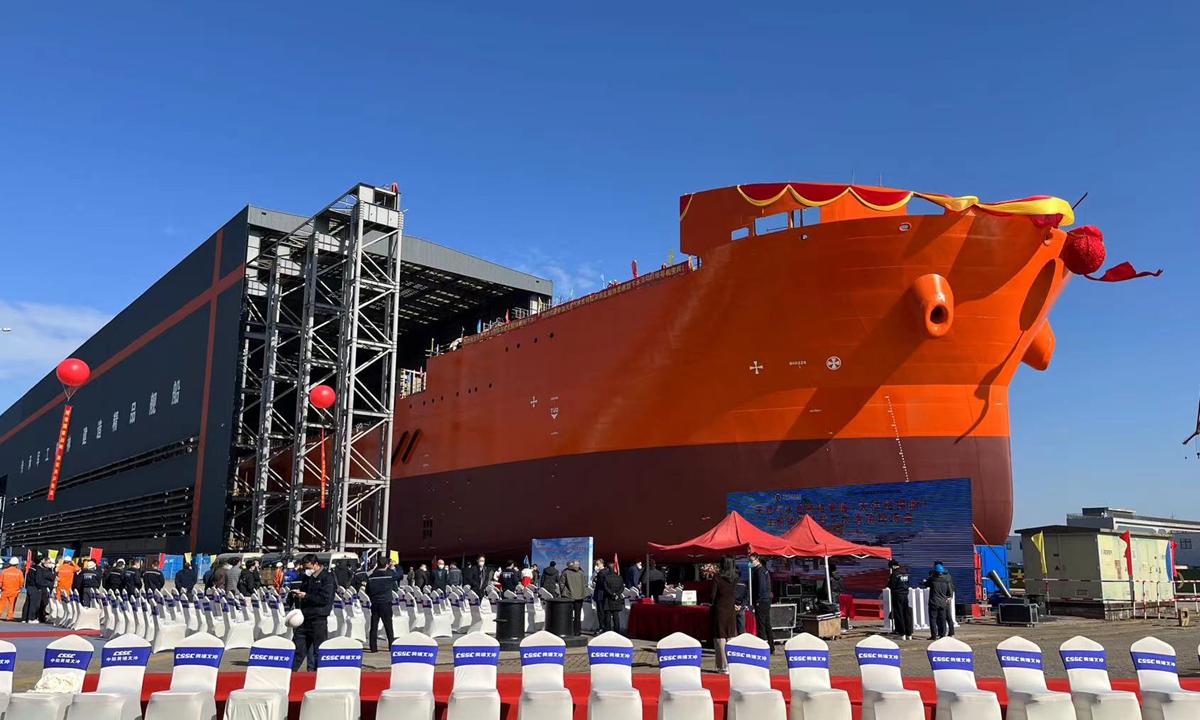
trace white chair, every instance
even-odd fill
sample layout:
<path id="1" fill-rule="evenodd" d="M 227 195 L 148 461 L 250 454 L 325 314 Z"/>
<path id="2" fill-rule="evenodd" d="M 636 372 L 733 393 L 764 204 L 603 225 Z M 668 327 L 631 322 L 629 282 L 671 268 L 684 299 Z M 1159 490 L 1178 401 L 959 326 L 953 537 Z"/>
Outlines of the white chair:
<path id="1" fill-rule="evenodd" d="M 376 710 L 376 720 L 432 720 L 435 709 L 435 698 L 433 692 L 433 681 L 438 652 L 438 643 L 426 635 L 416 632 L 408 632 L 396 637 L 391 647 L 391 674 L 390 687 L 381 693 Z"/>
<path id="2" fill-rule="evenodd" d="M 588 645 L 591 682 L 588 710 L 588 720 L 641 720 L 643 713 L 641 694 L 632 684 L 633 647 L 629 639 L 615 632 L 609 631 L 593 638 Z"/>
<path id="3" fill-rule="evenodd" d="M 72 702 L 82 688 L 87 669 L 94 653 L 94 648 L 88 640 L 74 634 L 51 642 L 45 650 L 42 673 L 35 689 L 46 688 L 45 692 L 25 692 L 11 695 L 5 716 L 5 720 L 63 720 Z"/>
<path id="4" fill-rule="evenodd" d="M 481 633 L 470 633 L 458 639 L 453 645 L 454 671 L 454 685 L 449 700 L 446 720 L 498 720 L 501 706 L 499 693 L 496 688 L 496 679 L 499 656 L 499 644 L 495 638 Z"/>
<path id="5" fill-rule="evenodd" d="M 927 655 L 934 677 L 938 697 L 935 720 L 1001 720 L 1001 710 L 996 694 L 978 688 L 974 672 L 973 653 L 969 645 L 951 637 L 946 637 L 932 643 L 928 646 Z"/>
<path id="6" fill-rule="evenodd" d="M 0 640 L 0 720 L 4 717 L 12 692 L 13 679 L 17 655 L 15 646 L 11 642 Z"/>
<path id="7" fill-rule="evenodd" d="M 714 710 L 711 694 L 701 683 L 701 661 L 702 653 L 700 643 L 686 634 L 676 632 L 658 642 L 657 650 L 661 687 L 658 715 L 659 720 L 713 720 Z"/>
<path id="8" fill-rule="evenodd" d="M 751 634 L 742 634 L 728 641 L 726 645 L 726 656 L 729 662 L 730 692 L 726 717 L 730 720 L 787 720 L 786 707 L 782 693 L 771 686 L 770 666 L 771 654 L 770 646 L 763 640 Z"/>
<path id="9" fill-rule="evenodd" d="M 453 637 L 452 618 L 449 613 L 442 611 L 440 604 L 427 594 L 421 601 L 425 621 L 424 632 L 431 637 L 435 638 L 444 637 Z"/>
<path id="10" fill-rule="evenodd" d="M 225 705 L 224 720 L 287 720 L 289 701 L 289 689 L 295 650 L 292 641 L 276 636 L 267 636 L 256 641 L 250 651 L 244 686 L 231 692 Z"/>
<path id="11" fill-rule="evenodd" d="M 564 687 L 565 642 L 559 637 L 546 631 L 539 631 L 525 637 L 520 644 L 520 652 L 522 668 L 522 688 L 518 716 L 523 720 L 571 720 L 574 708 L 571 693 Z"/>
<path id="12" fill-rule="evenodd" d="M 361 709 L 359 691 L 363 653 L 362 643 L 352 638 L 344 637 L 333 637 L 320 644 L 317 653 L 317 674 L 314 689 L 305 693 L 301 707 L 300 720 L 359 720 Z"/>
<path id="13" fill-rule="evenodd" d="M 220 639 L 206 632 L 198 632 L 178 643 L 174 651 L 174 663 L 169 690 L 155 692 L 151 695 L 146 709 L 145 720 L 216 720 L 215 692 L 218 672 L 225 651 Z"/>
<path id="14" fill-rule="evenodd" d="M 1100 644 L 1081 636 L 1077 636 L 1060 645 L 1060 655 L 1069 679 L 1072 698 L 1078 720 L 1136 720 L 1141 717 L 1136 694 L 1126 691 L 1113 691 L 1107 671 L 1106 652 Z"/>
<path id="15" fill-rule="evenodd" d="M 72 629 L 79 631 L 97 631 L 102 630 L 100 602 L 98 598 L 94 597 L 90 599 L 91 606 L 85 607 L 80 603 L 76 595 L 73 600 L 77 607 L 76 616 L 72 625 Z"/>
<path id="16" fill-rule="evenodd" d="M 101 650 L 101 668 L 96 691 L 77 695 L 66 716 L 72 720 L 138 720 L 142 717 L 141 698 L 144 675 L 151 653 L 151 645 L 144 639 L 136 635 L 128 634 L 108 641 Z"/>
<path id="17" fill-rule="evenodd" d="M 789 671 L 789 680 L 791 688 L 791 720 L 852 720 L 851 702 L 846 691 L 831 688 L 828 645 L 822 639 L 807 633 L 802 633 L 788 640 L 784 649 Z"/>
<path id="18" fill-rule="evenodd" d="M 1148 637 L 1134 643 L 1131 648 L 1131 654 L 1141 690 L 1143 718 L 1147 720 L 1191 720 L 1200 717 L 1200 693 L 1186 691 L 1181 688 L 1178 677 L 1176 652 L 1172 646 L 1154 637 Z"/>
<path id="19" fill-rule="evenodd" d="M 1043 656 L 1039 646 L 1024 638 L 1015 636 L 998 643 L 997 656 L 1006 681 L 1008 700 L 1006 716 L 1007 720 L 1076 720 L 1075 713 L 1070 694 L 1049 690 L 1046 684 L 1043 668 Z"/>
<path id="20" fill-rule="evenodd" d="M 924 704 L 918 691 L 904 689 L 901 669 L 901 656 L 899 648 L 895 643 L 881 636 L 871 636 L 859 642 L 855 649 L 856 657 L 861 674 L 863 691 L 862 720 L 925 720 Z"/>
<path id="21" fill-rule="evenodd" d="M 174 618 L 168 608 L 175 603 L 170 599 L 167 606 L 156 607 L 152 619 L 155 626 L 154 639 L 151 644 L 153 653 L 173 650 L 187 635 L 187 628 L 182 620 Z"/>
<path id="22" fill-rule="evenodd" d="M 252 647 L 255 640 L 255 623 L 251 618 L 247 617 L 244 611 L 244 606 L 241 601 L 237 601 L 233 606 L 226 604 L 225 609 L 226 620 L 223 641 L 226 649 L 239 649 Z"/>

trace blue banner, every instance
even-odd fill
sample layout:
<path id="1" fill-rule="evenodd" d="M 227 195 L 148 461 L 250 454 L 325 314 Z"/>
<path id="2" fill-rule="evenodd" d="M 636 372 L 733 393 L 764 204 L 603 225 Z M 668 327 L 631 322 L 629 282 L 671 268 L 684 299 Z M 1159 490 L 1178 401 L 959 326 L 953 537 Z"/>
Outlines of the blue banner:
<path id="1" fill-rule="evenodd" d="M 589 663 L 593 665 L 602 664 L 612 664 L 617 665 L 632 666 L 633 658 L 633 648 L 607 647 L 589 647 Z"/>
<path id="2" fill-rule="evenodd" d="M 997 650 L 997 655 L 1001 668 L 1022 668 L 1035 669 L 1041 671 L 1043 667 L 1042 653 L 1038 652 L 1033 652 L 1006 650 Z"/>
<path id="3" fill-rule="evenodd" d="M 296 651 L 289 649 L 268 649 L 262 648 L 258 649 L 252 648 L 249 656 L 248 665 L 253 667 L 292 668 Z"/>
<path id="4" fill-rule="evenodd" d="M 349 648 L 347 649 L 338 649 L 318 650 L 318 654 L 317 667 L 346 667 L 361 668 L 363 657 L 363 649 Z"/>
<path id="5" fill-rule="evenodd" d="M 781 536 L 807 514 L 836 536 L 861 544 L 891 548 L 894 558 L 909 570 L 913 587 L 918 586 L 937 561 L 942 561 L 954 579 L 963 603 L 974 599 L 975 542 L 970 478 L 771 491 L 731 493 L 727 495 L 727 511 L 738 511 L 744 518 L 762 530 Z M 862 597 L 877 598 L 888 577 L 886 560 L 839 558 L 837 562 L 846 593 Z M 824 579 L 824 571 L 814 567 L 808 574 L 812 579 Z"/>
<path id="6" fill-rule="evenodd" d="M 695 667 L 699 668 L 701 664 L 702 652 L 700 648 L 676 648 L 674 649 L 662 649 L 658 650 L 658 660 L 660 668 L 679 667 Z"/>
<path id="7" fill-rule="evenodd" d="M 550 664 L 561 665 L 565 663 L 565 646 L 532 646 L 530 647 L 521 647 L 520 652 L 522 665 Z"/>
<path id="8" fill-rule="evenodd" d="M 499 647 L 465 647 L 461 648 L 455 647 L 453 653 L 454 666 L 484 665 L 497 666 L 499 659 Z"/>
<path id="9" fill-rule="evenodd" d="M 578 562 L 585 573 L 590 572 L 593 559 L 593 537 L 577 537 L 569 538 L 532 539 L 531 562 L 537 565 L 542 572 L 549 566 L 550 561 L 555 561 L 557 567 L 561 572 L 571 560 Z"/>
<path id="10" fill-rule="evenodd" d="M 1175 656 L 1151 653 L 1133 652 L 1131 653 L 1134 665 L 1136 671 L 1157 671 L 1177 673 L 1177 660 Z"/>
<path id="11" fill-rule="evenodd" d="M 762 649 L 733 645 L 726 645 L 726 655 L 727 659 L 730 664 L 740 664 L 769 669 L 770 665 L 770 651 L 767 649 Z"/>
<path id="12" fill-rule="evenodd" d="M 829 651 L 825 650 L 796 650 L 794 651 L 786 651 L 786 658 L 789 669 L 810 668 L 829 669 Z"/>
<path id="13" fill-rule="evenodd" d="M 973 652 L 927 651 L 931 669 L 935 671 L 944 670 L 963 670 L 973 672 Z"/>
<path id="14" fill-rule="evenodd" d="M 1092 651 L 1072 650 L 1070 651 L 1060 651 L 1061 657 L 1066 670 L 1083 669 L 1106 670 L 1106 651 Z"/>
<path id="15" fill-rule="evenodd" d="M 856 657 L 859 665 L 879 665 L 892 666 L 897 668 L 901 667 L 901 653 L 899 649 L 861 648 L 856 648 Z"/>
<path id="16" fill-rule="evenodd" d="M 44 655 L 44 668 L 57 668 L 76 669 L 85 671 L 90 663 L 93 655 L 93 650 L 66 650 L 47 648 Z"/>
<path id="17" fill-rule="evenodd" d="M 186 665 L 219 668 L 222 660 L 224 648 L 179 648 L 174 649 L 174 666 L 181 666 Z"/>
<path id="18" fill-rule="evenodd" d="M 145 667 L 148 663 L 151 653 L 151 647 L 102 647 L 101 668 L 113 666 L 136 666 Z"/>
<path id="19" fill-rule="evenodd" d="M 410 663 L 436 665 L 438 646 L 404 645 L 392 645 L 391 650 L 391 664 Z"/>

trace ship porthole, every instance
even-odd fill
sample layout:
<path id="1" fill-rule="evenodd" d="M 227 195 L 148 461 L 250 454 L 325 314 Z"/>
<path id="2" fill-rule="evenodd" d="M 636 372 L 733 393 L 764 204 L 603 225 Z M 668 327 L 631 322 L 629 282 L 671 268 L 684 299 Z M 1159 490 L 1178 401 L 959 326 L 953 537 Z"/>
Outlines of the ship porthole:
<path id="1" fill-rule="evenodd" d="M 552 331 L 550 334 L 549 332 L 549 337 L 550 339 L 554 339 L 555 335 Z"/>
<path id="2" fill-rule="evenodd" d="M 460 396 L 460 392 L 458 391 L 456 391 L 455 395 L 456 397 Z"/>
<path id="3" fill-rule="evenodd" d="M 907 223 L 904 223 L 899 226 L 899 230 L 902 231 L 907 231 L 911 229 L 911 224 Z"/>
<path id="4" fill-rule="evenodd" d="M 489 389 L 491 389 L 493 386 L 493 384 L 491 383 L 488 384 Z"/>
<path id="5" fill-rule="evenodd" d="M 520 349 L 521 345 L 520 343 L 517 343 L 516 346 L 517 349 Z"/>
<path id="6" fill-rule="evenodd" d="M 538 342 L 538 338 L 536 336 L 533 341 L 536 344 Z"/>
<path id="7" fill-rule="evenodd" d="M 810 237 L 806 234 L 802 234 L 800 237 L 801 240 L 808 240 L 809 238 Z"/>

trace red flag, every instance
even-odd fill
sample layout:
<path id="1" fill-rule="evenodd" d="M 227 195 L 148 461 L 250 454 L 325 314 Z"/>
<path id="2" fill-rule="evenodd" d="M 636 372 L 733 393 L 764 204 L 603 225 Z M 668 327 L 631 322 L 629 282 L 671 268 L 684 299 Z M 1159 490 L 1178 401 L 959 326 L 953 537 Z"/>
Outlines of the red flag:
<path id="1" fill-rule="evenodd" d="M 101 561 L 103 556 L 103 552 L 102 548 L 98 547 L 91 547 L 89 550 L 89 556 L 94 560 L 97 565 L 99 565 Z"/>
<path id="2" fill-rule="evenodd" d="M 1100 277 L 1094 277 L 1090 275 L 1085 275 L 1086 278 L 1093 281 L 1106 282 L 1120 282 L 1138 278 L 1150 276 L 1157 277 L 1164 271 L 1160 269 L 1153 272 L 1147 271 L 1137 272 L 1130 262 L 1124 262 L 1110 268 Z"/>
<path id="3" fill-rule="evenodd" d="M 67 403 L 64 408 L 60 429 L 60 434 L 57 442 L 47 500 L 52 502 L 55 498 L 56 490 L 60 474 L 63 456 L 65 449 L 72 411 L 72 406 Z"/>
<path id="4" fill-rule="evenodd" d="M 619 573 L 619 565 L 618 554 L 614 552 L 614 558 L 613 563 L 614 571 Z"/>
<path id="5" fill-rule="evenodd" d="M 510 320 L 510 314 L 509 310 L 506 310 L 505 317 L 505 324 L 509 324 Z"/>
<path id="6" fill-rule="evenodd" d="M 1126 548 L 1125 553 L 1127 569 L 1130 579 L 1133 579 L 1133 567 L 1132 550 L 1131 533 L 1126 530 L 1120 537 L 1126 544 Z"/>
<path id="7" fill-rule="evenodd" d="M 165 553 L 160 553 L 158 560 L 158 566 L 157 566 L 160 570 L 164 567 L 165 563 L 166 555 Z"/>
<path id="8" fill-rule="evenodd" d="M 638 270 L 637 261 L 633 260 L 631 263 L 632 275 L 634 279 L 638 278 Z"/>

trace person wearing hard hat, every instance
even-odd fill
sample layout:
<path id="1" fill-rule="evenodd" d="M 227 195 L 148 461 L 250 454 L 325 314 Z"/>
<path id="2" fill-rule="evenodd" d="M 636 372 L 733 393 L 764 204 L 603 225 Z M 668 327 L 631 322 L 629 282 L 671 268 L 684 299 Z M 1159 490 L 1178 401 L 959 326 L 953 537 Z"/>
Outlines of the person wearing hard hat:
<path id="1" fill-rule="evenodd" d="M 276 593 L 281 593 L 285 575 L 282 562 L 276 562 L 273 577 L 273 586 Z"/>
<path id="2" fill-rule="evenodd" d="M 0 574 L 0 618 L 11 622 L 14 618 L 15 605 L 25 581 L 23 572 L 20 570 L 18 557 L 12 557 L 5 568 Z"/>
<path id="3" fill-rule="evenodd" d="M 73 588 L 75 577 L 79 569 L 71 558 L 64 558 L 57 571 L 57 594 L 60 598 L 64 592 L 69 596 Z"/>

